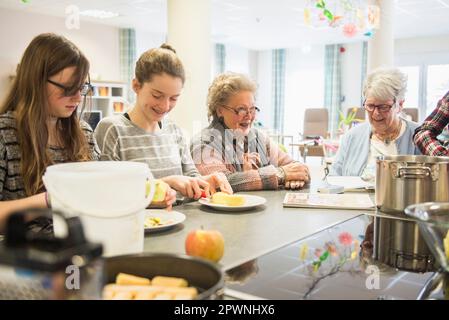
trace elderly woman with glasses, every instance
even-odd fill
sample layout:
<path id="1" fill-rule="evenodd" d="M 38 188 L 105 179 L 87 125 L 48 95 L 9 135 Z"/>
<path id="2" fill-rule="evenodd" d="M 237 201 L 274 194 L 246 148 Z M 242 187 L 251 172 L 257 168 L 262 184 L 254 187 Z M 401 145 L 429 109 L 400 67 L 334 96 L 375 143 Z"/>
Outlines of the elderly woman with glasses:
<path id="1" fill-rule="evenodd" d="M 251 127 L 259 110 L 255 103 L 256 84 L 245 75 L 236 73 L 225 73 L 216 77 L 209 89 L 208 96 L 208 117 L 212 120 L 209 126 L 203 130 L 192 142 L 191 149 L 193 159 L 199 171 L 204 175 L 216 172 L 223 172 L 227 177 L 234 191 L 273 189 L 284 187 L 292 189 L 301 189 L 310 179 L 308 168 L 303 164 L 295 161 L 287 154 L 280 150 L 278 146 L 259 130 Z"/>
<path id="2" fill-rule="evenodd" d="M 342 139 L 340 147 L 330 171 L 330 175 L 353 176 L 360 176 L 367 181 L 375 178 L 376 157 L 380 155 L 394 155 L 421 154 L 413 142 L 413 134 L 418 124 L 407 120 L 401 116 L 407 84 L 407 76 L 395 68 L 381 68 L 373 71 L 367 77 L 363 87 L 364 105 L 369 121 L 352 128 Z"/>

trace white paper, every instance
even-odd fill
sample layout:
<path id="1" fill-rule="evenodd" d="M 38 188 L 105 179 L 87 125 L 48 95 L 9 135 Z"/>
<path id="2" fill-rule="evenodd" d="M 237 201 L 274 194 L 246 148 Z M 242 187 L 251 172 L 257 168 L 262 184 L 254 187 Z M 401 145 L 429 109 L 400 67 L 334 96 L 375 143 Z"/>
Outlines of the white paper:
<path id="1" fill-rule="evenodd" d="M 360 210 L 374 210 L 374 205 L 369 195 L 367 194 L 322 194 L 300 193 L 292 193 L 286 193 L 283 203 L 284 207 L 298 207 L 321 208 L 355 209 Z"/>
<path id="2" fill-rule="evenodd" d="M 373 189 L 374 187 L 374 183 L 372 182 L 367 182 L 361 179 L 361 177 L 355 176 L 328 176 L 327 178 L 327 182 L 332 185 L 334 185 L 343 186 L 346 192 L 347 191 L 356 190 L 363 191 L 367 189 Z"/>

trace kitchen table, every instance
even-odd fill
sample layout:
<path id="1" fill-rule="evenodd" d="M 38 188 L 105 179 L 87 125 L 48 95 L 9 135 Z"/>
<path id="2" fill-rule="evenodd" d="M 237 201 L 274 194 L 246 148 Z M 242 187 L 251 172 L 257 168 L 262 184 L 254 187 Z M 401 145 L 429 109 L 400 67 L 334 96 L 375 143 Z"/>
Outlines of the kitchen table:
<path id="1" fill-rule="evenodd" d="M 186 219 L 182 224 L 163 232 L 147 234 L 145 238 L 144 251 L 153 253 L 158 252 L 181 254 L 185 253 L 184 245 L 187 234 L 192 230 L 201 228 L 218 230 L 222 233 L 225 240 L 225 249 L 223 258 L 220 262 L 225 271 L 244 262 L 306 237 L 359 215 L 368 212 L 353 210 L 318 209 L 298 208 L 284 208 L 282 203 L 287 190 L 277 191 L 256 191 L 243 193 L 256 195 L 266 198 L 266 204 L 249 211 L 237 212 L 227 212 L 214 210 L 201 205 L 197 202 L 193 202 L 174 207 L 175 210 L 186 214 Z M 319 178 L 322 171 L 315 168 L 311 172 L 312 177 L 317 177 L 312 183 L 310 188 L 300 192 L 314 191 L 321 182 Z"/>

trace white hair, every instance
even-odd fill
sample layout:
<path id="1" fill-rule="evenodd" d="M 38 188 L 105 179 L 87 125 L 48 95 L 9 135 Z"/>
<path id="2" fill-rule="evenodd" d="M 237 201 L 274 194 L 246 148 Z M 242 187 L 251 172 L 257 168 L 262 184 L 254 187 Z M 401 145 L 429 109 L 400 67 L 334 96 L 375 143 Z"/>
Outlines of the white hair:
<path id="1" fill-rule="evenodd" d="M 380 68 L 374 70 L 368 74 L 364 83 L 363 91 L 363 95 L 365 99 L 369 96 L 382 101 L 389 100 L 389 99 L 394 100 L 397 102 L 404 100 L 405 95 L 407 87 L 407 75 L 402 72 L 396 68 Z"/>

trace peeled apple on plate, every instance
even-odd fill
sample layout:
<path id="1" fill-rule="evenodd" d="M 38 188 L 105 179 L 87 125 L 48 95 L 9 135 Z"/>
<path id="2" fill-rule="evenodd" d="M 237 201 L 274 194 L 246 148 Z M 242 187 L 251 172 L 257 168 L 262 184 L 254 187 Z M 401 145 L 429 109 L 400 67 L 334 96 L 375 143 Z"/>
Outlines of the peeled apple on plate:
<path id="1" fill-rule="evenodd" d="M 212 203 L 225 205 L 232 206 L 240 206 L 245 204 L 245 199 L 243 196 L 239 195 L 230 195 L 223 192 L 215 192 L 211 197 L 211 201 Z"/>

